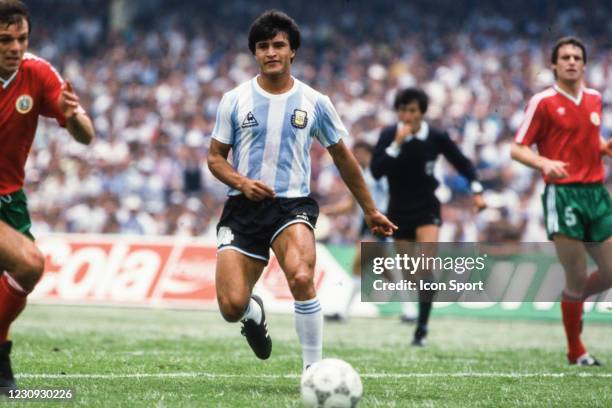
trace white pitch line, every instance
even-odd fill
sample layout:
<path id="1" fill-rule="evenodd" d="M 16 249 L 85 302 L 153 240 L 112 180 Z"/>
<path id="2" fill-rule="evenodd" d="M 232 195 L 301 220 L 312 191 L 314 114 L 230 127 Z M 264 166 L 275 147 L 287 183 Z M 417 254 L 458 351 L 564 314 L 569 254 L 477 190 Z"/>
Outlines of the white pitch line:
<path id="1" fill-rule="evenodd" d="M 135 373 L 113 374 L 35 374 L 18 374 L 17 377 L 23 379 L 130 379 L 153 378 L 208 378 L 212 379 L 221 378 L 246 378 L 285 379 L 301 378 L 301 374 L 228 374 L 197 372 L 177 372 L 173 373 Z M 364 373 L 359 375 L 363 378 L 383 379 L 386 378 L 396 379 L 411 378 L 438 378 L 442 377 L 461 378 L 562 378 L 566 377 L 597 378 L 612 378 L 612 373 L 602 373 L 586 372 L 585 371 L 572 373 L 531 373 L 509 372 L 482 372 L 436 373 Z"/>

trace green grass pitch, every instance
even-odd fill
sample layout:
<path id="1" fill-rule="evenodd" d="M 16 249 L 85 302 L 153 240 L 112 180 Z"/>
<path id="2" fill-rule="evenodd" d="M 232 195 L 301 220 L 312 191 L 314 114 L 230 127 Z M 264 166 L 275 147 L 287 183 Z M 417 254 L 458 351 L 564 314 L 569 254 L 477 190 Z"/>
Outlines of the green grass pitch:
<path id="1" fill-rule="evenodd" d="M 270 315 L 268 324 L 274 343 L 272 358 L 264 362 L 257 360 L 240 334 L 240 324 L 226 324 L 217 313 L 210 312 L 31 305 L 13 327 L 13 366 L 21 388 L 72 388 L 75 392 L 74 401 L 37 403 L 0 401 L 0 405 L 31 407 L 300 407 L 299 386 L 301 355 L 291 315 Z M 551 322 L 442 318 L 433 316 L 428 347 L 417 349 L 408 346 L 414 326 L 402 324 L 396 318 L 354 319 L 346 324 L 325 324 L 324 356 L 342 358 L 351 363 L 361 375 L 364 387 L 363 407 L 612 407 L 612 324 L 586 324 L 584 338 L 592 353 L 605 363 L 601 368 L 569 368 L 564 359 L 564 337 L 560 322 Z"/>

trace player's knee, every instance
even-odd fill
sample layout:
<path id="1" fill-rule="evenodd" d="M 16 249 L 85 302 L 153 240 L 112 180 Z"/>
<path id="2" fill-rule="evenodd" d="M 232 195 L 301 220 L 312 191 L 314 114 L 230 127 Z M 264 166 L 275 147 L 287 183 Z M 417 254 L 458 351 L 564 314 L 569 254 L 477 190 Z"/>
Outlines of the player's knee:
<path id="1" fill-rule="evenodd" d="M 249 298 L 243 299 L 242 297 L 234 296 L 218 296 L 218 302 L 221 314 L 226 321 L 231 322 L 237 322 L 243 315 L 247 306 Z"/>
<path id="2" fill-rule="evenodd" d="M 19 283 L 24 290 L 28 292 L 32 291 L 42 276 L 44 269 L 44 264 L 45 260 L 43 255 L 34 244 L 23 249 L 23 254 L 24 256 L 23 261 L 16 270 L 12 271 L 14 279 Z"/>
<path id="3" fill-rule="evenodd" d="M 303 297 L 299 295 L 302 295 L 312 292 L 314 288 L 313 270 L 309 268 L 302 268 L 297 272 L 293 276 L 289 281 L 290 290 L 295 297 Z"/>

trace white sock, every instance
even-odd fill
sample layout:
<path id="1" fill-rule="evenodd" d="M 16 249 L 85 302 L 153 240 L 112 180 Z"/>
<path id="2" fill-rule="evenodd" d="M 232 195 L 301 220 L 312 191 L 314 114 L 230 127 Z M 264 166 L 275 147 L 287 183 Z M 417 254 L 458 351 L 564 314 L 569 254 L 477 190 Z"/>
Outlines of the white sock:
<path id="1" fill-rule="evenodd" d="M 262 312 L 261 308 L 257 302 L 251 297 L 249 303 L 245 312 L 241 319 L 242 320 L 247 320 L 249 319 L 253 321 L 258 324 L 261 322 L 262 316 Z"/>
<path id="2" fill-rule="evenodd" d="M 417 310 L 414 302 L 402 302 L 402 315 L 407 317 L 416 318 L 417 316 Z"/>
<path id="3" fill-rule="evenodd" d="M 354 300 L 357 294 L 361 295 L 360 294 L 361 290 L 361 276 L 353 276 L 352 281 L 352 288 L 350 296 L 346 305 L 345 312 L 345 316 L 349 316 L 349 311 Z"/>
<path id="4" fill-rule="evenodd" d="M 304 370 L 310 365 L 321 360 L 322 356 L 323 326 L 323 316 L 321 307 L 317 297 L 310 300 L 294 302 L 295 312 L 295 321 L 296 331 L 302 348 L 303 360 L 303 366 Z"/>

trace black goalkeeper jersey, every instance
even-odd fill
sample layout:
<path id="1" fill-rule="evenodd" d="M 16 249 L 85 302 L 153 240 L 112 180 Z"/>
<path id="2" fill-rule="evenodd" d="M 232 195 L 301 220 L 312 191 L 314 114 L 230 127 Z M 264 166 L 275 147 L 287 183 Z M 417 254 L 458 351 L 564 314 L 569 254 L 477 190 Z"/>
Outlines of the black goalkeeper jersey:
<path id="1" fill-rule="evenodd" d="M 441 153 L 470 183 L 478 179 L 473 165 L 450 138 L 448 133 L 428 126 L 424 121 L 418 134 L 409 137 L 401 146 L 398 157 L 393 157 L 386 151 L 394 140 L 397 128 L 397 124 L 383 129 L 375 149 L 371 164 L 371 172 L 376 179 L 387 175 L 389 186 L 390 200 L 387 214 L 396 214 L 407 213 L 423 207 L 436 200 L 434 193 L 439 184 L 433 175 L 435 163 Z"/>

